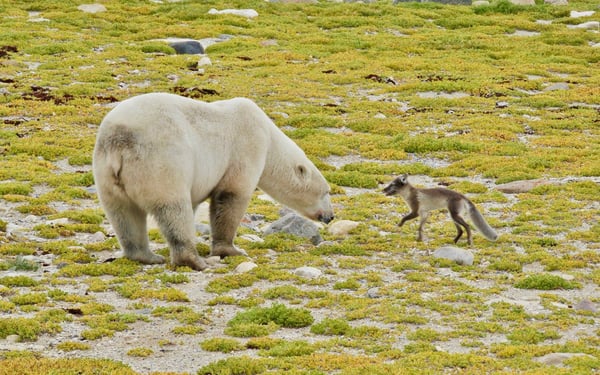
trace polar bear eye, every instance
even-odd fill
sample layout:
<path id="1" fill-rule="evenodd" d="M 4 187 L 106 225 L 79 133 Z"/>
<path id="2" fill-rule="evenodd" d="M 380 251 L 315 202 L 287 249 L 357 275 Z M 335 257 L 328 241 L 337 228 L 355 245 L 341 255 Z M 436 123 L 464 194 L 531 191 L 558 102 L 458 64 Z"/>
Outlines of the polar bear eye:
<path id="1" fill-rule="evenodd" d="M 298 175 L 303 178 L 304 177 L 305 177 L 307 173 L 307 169 L 302 165 L 298 165 L 296 168 Z"/>

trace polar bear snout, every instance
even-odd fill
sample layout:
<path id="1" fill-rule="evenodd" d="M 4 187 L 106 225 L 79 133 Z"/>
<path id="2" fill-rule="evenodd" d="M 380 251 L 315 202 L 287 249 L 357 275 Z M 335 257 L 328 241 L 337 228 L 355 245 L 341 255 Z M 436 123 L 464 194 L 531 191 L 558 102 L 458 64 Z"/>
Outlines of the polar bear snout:
<path id="1" fill-rule="evenodd" d="M 319 213 L 317 217 L 318 221 L 322 222 L 326 224 L 330 222 L 334 219 L 334 217 L 333 213 L 329 214 Z"/>

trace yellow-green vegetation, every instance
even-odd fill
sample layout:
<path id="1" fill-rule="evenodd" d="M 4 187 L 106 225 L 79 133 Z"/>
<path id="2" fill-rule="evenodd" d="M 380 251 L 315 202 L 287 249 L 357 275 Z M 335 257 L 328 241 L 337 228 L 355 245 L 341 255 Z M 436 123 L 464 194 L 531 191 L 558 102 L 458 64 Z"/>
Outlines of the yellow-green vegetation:
<path id="1" fill-rule="evenodd" d="M 456 6 L 433 3 L 353 2 L 180 1 L 102 0 L 105 11 L 90 14 L 77 9 L 84 1 L 0 1 L 0 374 L 134 374 L 146 371 L 209 374 L 426 374 L 459 373 L 594 374 L 600 372 L 600 122 L 600 33 L 575 26 L 600 19 L 597 0 L 570 0 L 568 5 L 516 6 L 505 0 L 490 0 L 490 6 Z M 360 223 L 349 234 L 333 235 L 323 228 L 324 245 L 314 246 L 307 239 L 280 233 L 264 236 L 249 226 L 240 226 L 235 244 L 247 250 L 250 256 L 228 258 L 200 273 L 168 264 L 148 266 L 117 257 L 119 246 L 96 197 L 90 163 L 99 122 L 116 103 L 136 94 L 157 91 L 177 93 L 208 102 L 240 96 L 252 98 L 306 153 L 331 183 L 336 218 Z M 415 242 L 416 222 L 396 226 L 408 209 L 400 199 L 383 196 L 380 188 L 402 172 L 459 191 L 474 201 L 501 237 L 492 243 L 475 233 L 473 247 L 457 244 L 475 254 L 473 266 L 432 257 L 433 250 L 450 244 L 456 229 L 444 213 L 433 213 L 426 230 L 430 242 Z M 206 48 L 212 64 L 199 66 L 200 56 L 177 54 L 163 38 L 220 39 Z M 281 206 L 255 192 L 247 211 L 269 223 L 279 218 Z M 506 194 L 497 189 L 501 183 L 540 178 L 547 182 L 520 194 Z M 159 230 L 148 228 L 152 248 L 168 259 L 169 250 Z M 122 356 L 103 359 L 71 358 L 98 352 L 108 341 Z M 257 18 L 208 13 L 210 9 L 256 9 Z M 316 267 L 322 274 L 314 278 L 299 277 L 295 271 L 302 266 Z M 545 356 L 560 353 L 570 357 L 556 367 L 543 361 Z M 259 266 L 246 273 L 235 273 L 236 266 L 249 259 Z M 208 256 L 210 243 L 205 238 L 196 245 L 200 255 Z M 570 12 L 595 10 L 594 14 L 575 19 Z"/>

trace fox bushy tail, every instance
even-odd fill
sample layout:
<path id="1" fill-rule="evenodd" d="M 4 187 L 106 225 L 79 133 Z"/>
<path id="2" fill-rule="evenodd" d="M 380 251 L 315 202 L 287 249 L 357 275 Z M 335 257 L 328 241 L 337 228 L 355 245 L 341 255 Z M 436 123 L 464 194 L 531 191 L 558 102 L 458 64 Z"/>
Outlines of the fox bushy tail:
<path id="1" fill-rule="evenodd" d="M 493 241 L 497 240 L 498 235 L 490 225 L 486 221 L 482 215 L 477 209 L 473 203 L 469 201 L 469 215 L 474 225 L 488 240 Z"/>

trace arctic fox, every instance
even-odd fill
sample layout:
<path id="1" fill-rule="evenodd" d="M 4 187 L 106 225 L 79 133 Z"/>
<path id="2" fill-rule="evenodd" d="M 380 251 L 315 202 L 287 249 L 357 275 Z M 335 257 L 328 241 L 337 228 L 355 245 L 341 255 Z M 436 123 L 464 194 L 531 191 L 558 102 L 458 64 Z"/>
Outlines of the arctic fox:
<path id="1" fill-rule="evenodd" d="M 465 196 L 457 192 L 443 188 L 416 188 L 408 182 L 408 176 L 405 174 L 395 179 L 387 186 L 382 191 L 388 196 L 399 195 L 403 198 L 412 211 L 409 214 L 403 217 L 399 225 L 400 227 L 407 221 L 420 216 L 421 218 L 419 227 L 417 241 L 423 241 L 423 228 L 430 211 L 441 209 L 447 209 L 457 229 L 457 235 L 454 239 L 455 244 L 459 240 L 463 233 L 462 227 L 464 227 L 467 233 L 468 244 L 472 246 L 472 234 L 469 224 L 463 219 L 462 214 L 466 212 L 471 219 L 474 225 L 488 240 L 495 241 L 498 237 L 497 233 L 488 224 L 472 202 Z"/>

